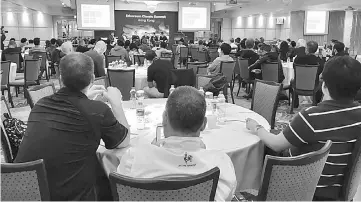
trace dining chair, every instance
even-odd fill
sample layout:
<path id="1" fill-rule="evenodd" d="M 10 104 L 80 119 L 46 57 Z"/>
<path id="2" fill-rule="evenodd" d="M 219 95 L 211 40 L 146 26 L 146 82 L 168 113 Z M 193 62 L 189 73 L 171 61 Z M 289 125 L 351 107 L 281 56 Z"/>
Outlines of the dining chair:
<path id="1" fill-rule="evenodd" d="M 5 162 L 0 162 L 3 163 L 12 163 L 14 158 L 13 156 L 11 147 L 9 139 L 7 135 L 4 127 L 2 122 L 0 123 L 1 127 L 1 147 L 4 159 Z"/>
<path id="2" fill-rule="evenodd" d="M 195 84 L 195 75 L 193 71 L 193 69 L 173 69 L 171 70 L 171 74 L 173 74 L 174 78 L 174 80 L 171 85 L 175 85 L 175 87 L 184 86 L 194 86 Z"/>
<path id="3" fill-rule="evenodd" d="M 105 61 L 106 65 L 106 69 L 107 68 L 109 67 L 109 63 L 113 63 L 112 62 L 121 60 L 121 56 L 106 55 L 105 57 L 106 63 Z"/>
<path id="4" fill-rule="evenodd" d="M 205 75 L 209 74 L 208 73 L 208 65 L 201 65 L 197 66 L 197 69 L 196 74 Z"/>
<path id="5" fill-rule="evenodd" d="M 176 50 L 178 45 L 177 44 L 173 44 L 171 48 L 173 54 L 176 54 Z"/>
<path id="6" fill-rule="evenodd" d="M 266 62 L 261 65 L 262 75 L 262 80 L 267 81 L 272 81 L 278 83 L 280 79 L 279 64 L 278 62 Z"/>
<path id="7" fill-rule="evenodd" d="M 210 62 L 213 62 L 218 56 L 219 58 L 219 54 L 217 50 L 215 51 L 213 51 L 209 50 L 208 53 L 209 51 Z"/>
<path id="8" fill-rule="evenodd" d="M 9 82 L 9 87 L 12 86 L 13 86 L 18 89 L 20 88 L 18 87 L 22 87 L 25 89 L 29 87 L 30 86 L 37 85 L 39 84 L 38 75 L 40 70 L 41 60 L 34 59 L 32 60 L 25 60 L 24 77 L 24 79 L 21 79 Z M 18 94 L 17 90 L 16 92 L 16 96 Z"/>
<path id="9" fill-rule="evenodd" d="M 188 177 L 184 177 L 156 179 L 145 179 L 133 178 L 121 175 L 114 172 L 110 174 L 109 178 L 114 201 L 214 201 L 220 173 L 219 167 L 216 167 L 206 172 L 198 175 Z"/>
<path id="10" fill-rule="evenodd" d="M 240 70 L 239 83 L 239 87 L 237 93 L 237 97 L 239 94 L 239 92 L 241 87 L 241 83 L 244 82 L 246 85 L 246 93 L 250 93 L 251 88 L 251 84 L 254 82 L 250 79 L 249 69 L 248 68 L 249 64 L 249 60 L 247 59 L 242 58 L 238 58 L 239 66 Z"/>
<path id="11" fill-rule="evenodd" d="M 225 76 L 226 76 L 227 81 L 228 85 L 227 87 L 230 88 L 230 92 L 232 100 L 232 103 L 235 104 L 234 100 L 233 89 L 233 83 L 232 85 L 233 77 L 234 73 L 235 63 L 234 61 L 221 61 L 220 68 L 220 73 L 221 73 Z"/>
<path id="12" fill-rule="evenodd" d="M 187 47 L 180 47 L 180 68 L 182 68 L 183 61 L 186 60 L 187 63 L 189 58 L 190 57 L 189 54 L 189 48 Z"/>
<path id="13" fill-rule="evenodd" d="M 2 70 L 1 79 L 1 90 L 3 97 L 4 95 L 5 89 L 8 93 L 8 99 L 10 103 L 12 108 L 14 108 L 14 104 L 12 98 L 11 91 L 9 86 L 10 70 L 11 62 L 9 61 L 1 61 L 1 72 Z"/>
<path id="14" fill-rule="evenodd" d="M 134 64 L 138 63 L 139 67 L 140 66 L 144 65 L 145 55 L 134 55 Z"/>
<path id="15" fill-rule="evenodd" d="M 198 60 L 198 48 L 190 48 L 190 55 L 193 60 Z"/>
<path id="16" fill-rule="evenodd" d="M 282 89 L 282 84 L 281 84 L 271 81 L 257 80 L 256 78 L 254 85 L 253 95 L 251 105 L 251 110 L 252 110 L 262 116 L 268 121 L 271 126 L 271 129 L 274 129 L 275 123 L 275 118 L 279 100 L 279 95 Z"/>
<path id="17" fill-rule="evenodd" d="M 196 75 L 197 73 L 198 66 L 208 66 L 207 63 L 208 62 L 188 62 L 187 67 L 187 69 L 193 69 L 194 74 Z"/>
<path id="18" fill-rule="evenodd" d="M 42 52 L 38 51 L 40 52 L 32 52 L 33 58 L 34 59 L 41 59 L 41 64 L 40 68 L 41 72 L 43 72 L 42 70 L 46 71 L 45 72 L 47 82 L 48 80 L 49 82 L 49 72 L 48 72 L 49 70 L 47 64 L 47 54 L 46 52 Z M 38 76 L 43 76 L 41 75 L 40 75 Z"/>
<path id="19" fill-rule="evenodd" d="M 19 71 L 20 70 L 22 66 L 20 60 L 21 54 L 19 53 L 7 53 L 9 54 L 4 54 L 6 61 L 11 61 L 12 63 L 16 63 L 17 65 L 17 71 Z"/>
<path id="20" fill-rule="evenodd" d="M 103 77 L 98 77 L 94 79 L 93 85 L 101 85 L 105 87 L 106 89 L 109 85 L 108 84 L 108 80 L 107 76 L 101 76 Z"/>
<path id="21" fill-rule="evenodd" d="M 108 73 L 109 85 L 118 88 L 122 94 L 123 98 L 123 101 L 127 101 L 130 100 L 130 91 L 132 87 L 135 87 L 135 69 L 108 69 Z"/>
<path id="22" fill-rule="evenodd" d="M 56 92 L 55 88 L 54 83 L 50 82 L 48 83 L 47 83 L 31 87 L 29 89 L 25 89 L 25 92 L 30 108 L 33 108 L 38 101 L 44 97 L 46 97 L 52 95 Z"/>
<path id="23" fill-rule="evenodd" d="M 255 190 L 245 190 L 236 195 L 236 199 L 239 200 L 269 201 L 312 201 L 317 185 L 331 148 L 332 141 L 328 140 L 320 150 L 298 156 L 290 157 L 279 157 L 266 155 L 263 168 L 261 184 L 259 191 Z"/>
<path id="24" fill-rule="evenodd" d="M 50 195 L 44 161 L 41 159 L 38 160 L 24 163 L 5 163 L 1 164 L 1 200 L 8 201 L 50 201 Z"/>
<path id="25" fill-rule="evenodd" d="M 290 87 L 291 89 L 289 93 L 291 94 L 291 90 L 292 92 L 292 101 L 290 113 L 291 114 L 295 113 L 293 111 L 296 98 L 296 96 L 302 95 L 305 96 L 312 96 L 313 98 L 313 105 L 316 105 L 316 100 L 315 96 L 318 89 L 316 85 L 318 83 L 317 78 L 317 73 L 319 66 L 320 65 L 303 65 L 295 64 L 294 62 L 294 81 L 292 82 Z M 288 96 L 291 97 L 291 95 Z"/>

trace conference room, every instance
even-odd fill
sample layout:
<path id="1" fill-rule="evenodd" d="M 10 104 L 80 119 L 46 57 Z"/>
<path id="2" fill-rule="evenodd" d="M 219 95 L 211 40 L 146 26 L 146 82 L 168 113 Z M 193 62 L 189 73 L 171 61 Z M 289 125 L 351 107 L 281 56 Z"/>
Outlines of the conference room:
<path id="1" fill-rule="evenodd" d="M 196 1 L 174 0 L 145 1 L 131 0 L 34 0 L 30 1 L 2 0 L 1 8 L 1 200 L 21 200 L 158 201 L 162 200 L 207 201 L 241 201 L 263 200 L 286 201 L 315 201 L 361 200 L 361 160 L 361 0 L 200 0 Z"/>

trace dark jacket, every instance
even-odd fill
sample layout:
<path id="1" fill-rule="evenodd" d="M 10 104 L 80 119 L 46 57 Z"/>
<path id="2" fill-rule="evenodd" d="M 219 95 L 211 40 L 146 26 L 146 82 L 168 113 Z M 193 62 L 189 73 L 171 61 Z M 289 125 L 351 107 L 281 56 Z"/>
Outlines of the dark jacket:
<path id="1" fill-rule="evenodd" d="M 292 58 L 296 56 L 298 57 L 301 56 L 305 56 L 306 54 L 306 48 L 304 47 L 301 47 L 293 49 L 291 53 L 290 52 L 290 57 Z"/>
<path id="2" fill-rule="evenodd" d="M 310 54 L 309 55 L 299 56 L 294 60 L 295 65 L 296 64 L 305 65 L 315 65 L 319 64 L 316 81 L 320 80 L 319 79 L 319 75 L 322 73 L 324 66 L 324 61 L 320 58 L 314 55 Z"/>
<path id="3" fill-rule="evenodd" d="M 259 55 L 252 50 L 250 49 L 245 49 L 240 51 L 235 54 L 236 57 L 240 57 L 242 58 L 249 59 L 249 65 L 251 65 L 255 63 L 259 58 Z"/>
<path id="4" fill-rule="evenodd" d="M 261 65 L 267 62 L 278 62 L 278 63 L 279 81 L 277 82 L 282 83 L 285 78 L 283 71 L 282 64 L 279 58 L 279 54 L 276 52 L 269 52 L 264 55 L 253 64 L 254 65 L 249 66 L 249 70 L 251 71 L 254 69 L 261 69 Z"/>

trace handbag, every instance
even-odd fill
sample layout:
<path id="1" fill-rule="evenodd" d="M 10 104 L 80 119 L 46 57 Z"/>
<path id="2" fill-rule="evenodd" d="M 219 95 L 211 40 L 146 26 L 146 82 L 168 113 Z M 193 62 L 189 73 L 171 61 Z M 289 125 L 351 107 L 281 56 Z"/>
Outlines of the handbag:
<path id="1" fill-rule="evenodd" d="M 227 77 L 222 74 L 217 74 L 210 80 L 208 84 L 207 84 L 203 87 L 204 91 L 212 92 L 214 96 L 218 96 L 219 92 L 223 90 L 227 84 Z"/>
<path id="2" fill-rule="evenodd" d="M 4 113 L 4 115 L 5 119 L 4 119 L 3 123 L 5 130 L 7 136 L 9 140 L 12 153 L 14 159 L 11 160 L 13 160 L 16 158 L 19 148 L 20 145 L 27 128 L 27 125 L 22 121 L 15 118 L 11 118 L 9 114 L 8 113 Z"/>

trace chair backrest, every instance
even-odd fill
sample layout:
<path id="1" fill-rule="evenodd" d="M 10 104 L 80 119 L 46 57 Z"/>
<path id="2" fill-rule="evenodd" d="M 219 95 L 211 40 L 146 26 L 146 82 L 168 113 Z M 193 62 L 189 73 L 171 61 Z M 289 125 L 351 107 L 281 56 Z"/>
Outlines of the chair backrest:
<path id="1" fill-rule="evenodd" d="M 39 160 L 23 163 L 7 163 L 1 164 L 1 200 L 10 201 L 38 201 L 36 200 L 49 201 L 50 199 L 50 195 L 47 178 L 45 167 L 43 160 L 39 158 Z"/>
<path id="2" fill-rule="evenodd" d="M 189 51 L 188 47 L 180 47 L 180 57 L 183 58 L 187 58 L 188 57 L 188 53 Z"/>
<path id="3" fill-rule="evenodd" d="M 194 86 L 195 76 L 193 69 L 172 69 L 171 72 L 173 75 L 175 79 L 172 84 L 176 86 L 174 87 L 185 86 Z"/>
<path id="4" fill-rule="evenodd" d="M 200 89 L 198 88 L 203 87 L 209 83 L 210 81 L 214 76 L 210 75 L 203 75 L 197 74 L 196 77 L 196 83 L 195 88 Z"/>
<path id="5" fill-rule="evenodd" d="M 159 59 L 169 61 L 171 64 L 172 62 L 172 58 L 170 57 L 162 57 Z"/>
<path id="6" fill-rule="evenodd" d="M 216 51 L 218 50 L 214 51 L 210 51 L 209 49 L 210 62 L 213 62 L 218 56 L 219 58 L 219 53 Z"/>
<path id="7" fill-rule="evenodd" d="M 282 88 L 282 84 L 277 83 L 268 81 L 256 80 L 254 86 L 252 103 L 251 104 L 251 110 L 252 110 L 257 113 L 264 117 L 269 123 L 271 125 L 272 129 L 274 128 L 276 111 L 278 106 L 279 96 L 279 94 Z"/>
<path id="8" fill-rule="evenodd" d="M 262 73 L 262 79 L 266 81 L 280 82 L 279 81 L 279 72 L 278 68 L 279 64 L 278 62 L 266 62 L 261 65 Z"/>
<path id="9" fill-rule="evenodd" d="M 173 57 L 173 53 L 169 52 L 161 52 L 161 58 L 172 58 Z"/>
<path id="10" fill-rule="evenodd" d="M 316 187 L 320 177 L 332 145 L 332 141 L 327 141 L 325 145 L 320 150 L 294 157 L 276 157 L 267 155 L 264 162 L 262 178 L 262 184 L 258 194 L 257 201 L 312 201 Z"/>
<path id="11" fill-rule="evenodd" d="M 198 62 L 207 62 L 208 58 L 208 52 L 206 51 L 199 51 L 198 54 Z"/>
<path id="12" fill-rule="evenodd" d="M 135 59 L 134 64 L 137 63 L 139 64 L 137 65 L 144 65 L 145 55 L 134 55 L 134 61 Z"/>
<path id="13" fill-rule="evenodd" d="M 10 69 L 11 62 L 9 61 L 1 61 L 1 72 L 2 70 L 1 79 L 1 85 L 4 86 L 4 85 L 8 85 L 9 81 Z"/>
<path id="14" fill-rule="evenodd" d="M 298 90 L 302 90 L 313 91 L 315 87 L 317 75 L 318 65 L 317 66 L 303 65 L 294 64 L 294 75 L 295 89 Z"/>
<path id="15" fill-rule="evenodd" d="M 51 83 L 46 83 L 44 84 L 31 87 L 29 89 L 25 89 L 25 93 L 27 94 L 27 99 L 29 104 L 32 109 L 36 103 L 41 99 L 44 97 L 52 95 L 56 92 L 55 89 L 54 83 L 50 82 Z"/>
<path id="16" fill-rule="evenodd" d="M 106 68 L 110 67 L 109 66 L 109 63 L 120 60 L 121 58 L 121 56 L 106 55 L 105 57 L 106 63 Z"/>
<path id="17" fill-rule="evenodd" d="M 24 60 L 29 60 L 34 59 L 33 56 L 34 55 L 25 54 L 24 56 Z"/>
<path id="18" fill-rule="evenodd" d="M 221 73 L 225 76 L 226 76 L 228 84 L 229 83 L 231 82 L 233 77 L 232 77 L 234 73 L 235 63 L 234 61 L 221 61 L 220 68 L 220 73 Z"/>
<path id="19" fill-rule="evenodd" d="M 205 62 L 188 62 L 187 65 L 187 69 L 193 69 L 194 74 L 196 75 L 197 73 L 197 67 L 200 66 L 205 66 L 208 64 Z"/>
<path id="20" fill-rule="evenodd" d="M 199 59 L 197 58 L 198 56 L 198 48 L 191 48 L 190 51 L 191 57 L 194 59 Z"/>
<path id="21" fill-rule="evenodd" d="M 41 57 L 41 66 L 42 68 L 46 68 L 47 60 L 47 53 L 45 52 L 32 52 L 33 58 L 34 59 L 40 59 Z"/>
<path id="22" fill-rule="evenodd" d="M 177 44 L 173 44 L 171 48 L 173 54 L 177 53 L 176 52 L 177 47 L 178 45 Z"/>
<path id="23" fill-rule="evenodd" d="M 345 170 L 344 184 L 343 185 L 341 196 L 338 200 L 348 201 L 352 201 L 354 198 L 361 180 L 361 138 L 358 138 L 354 145 L 354 149 L 353 149 L 351 158 L 346 169 Z"/>
<path id="24" fill-rule="evenodd" d="M 11 145 L 7 135 L 4 127 L 2 122 L 0 123 L 1 127 L 1 147 L 5 163 L 12 163 L 14 158 L 12 152 Z M 1 163 L 3 163 L 2 161 Z"/>
<path id="25" fill-rule="evenodd" d="M 10 54 L 5 54 L 5 59 L 8 61 L 12 61 L 10 62 L 15 63 L 17 64 L 17 68 L 20 68 L 20 53 L 8 53 Z"/>
<path id="26" fill-rule="evenodd" d="M 135 86 L 135 69 L 108 69 L 108 73 L 109 83 L 110 86 L 116 87 L 121 91 L 123 98 L 124 101 L 130 100 L 130 92 L 131 88 Z"/>
<path id="27" fill-rule="evenodd" d="M 201 65 L 197 66 L 197 69 L 196 74 L 205 75 L 209 74 L 208 73 L 208 65 Z"/>
<path id="28" fill-rule="evenodd" d="M 108 80 L 107 76 L 101 76 L 103 77 L 98 77 L 94 79 L 93 85 L 101 85 L 105 87 L 106 89 L 108 86 Z"/>
<path id="29" fill-rule="evenodd" d="M 34 59 L 32 60 L 25 60 L 25 71 L 24 76 L 25 82 L 31 82 L 36 81 L 38 80 L 38 76 L 40 69 L 41 64 L 41 60 Z"/>
<path id="30" fill-rule="evenodd" d="M 240 76 L 241 78 L 246 80 L 250 78 L 249 75 L 249 68 L 248 70 L 249 63 L 248 59 L 240 58 L 238 58 L 239 65 L 240 71 Z"/>
<path id="31" fill-rule="evenodd" d="M 240 72 L 239 61 L 237 57 L 235 58 L 234 59 L 235 63 L 234 72 L 235 75 L 240 75 Z"/>
<path id="32" fill-rule="evenodd" d="M 209 171 L 195 176 L 181 178 L 159 179 L 140 179 L 123 176 L 112 172 L 109 177 L 114 200 L 117 201 L 214 201 L 214 199 L 218 183 L 220 171 L 217 166 Z"/>

